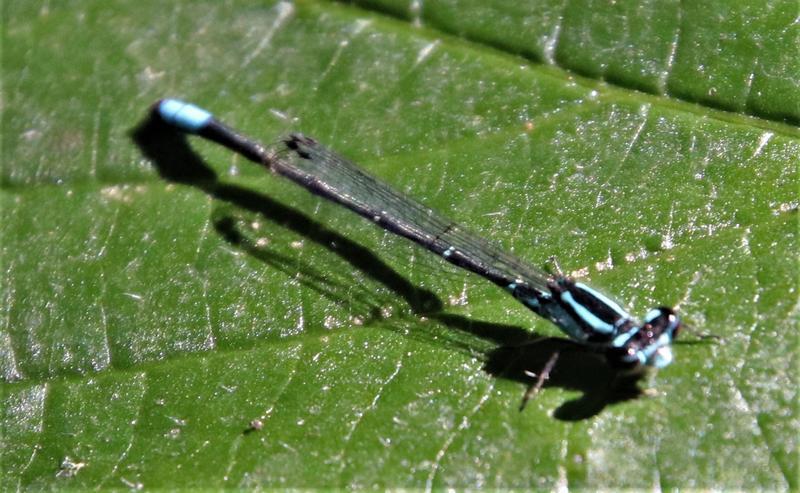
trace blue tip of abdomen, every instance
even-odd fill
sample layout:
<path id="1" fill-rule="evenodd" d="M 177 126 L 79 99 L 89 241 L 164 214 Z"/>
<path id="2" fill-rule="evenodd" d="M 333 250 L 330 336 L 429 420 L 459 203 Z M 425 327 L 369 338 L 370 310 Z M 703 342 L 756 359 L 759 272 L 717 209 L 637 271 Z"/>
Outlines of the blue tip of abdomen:
<path id="1" fill-rule="evenodd" d="M 182 101 L 173 99 L 164 99 L 159 102 L 157 106 L 157 110 L 160 117 L 166 122 L 177 127 L 182 130 L 189 133 L 196 133 L 202 129 L 212 118 L 212 114 L 205 110 L 192 104 L 186 103 Z"/>

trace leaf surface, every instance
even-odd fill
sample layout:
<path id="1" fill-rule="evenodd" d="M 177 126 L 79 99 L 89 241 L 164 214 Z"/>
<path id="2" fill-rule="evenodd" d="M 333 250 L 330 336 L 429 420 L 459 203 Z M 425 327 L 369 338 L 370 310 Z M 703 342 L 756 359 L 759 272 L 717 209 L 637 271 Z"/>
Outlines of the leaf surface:
<path id="1" fill-rule="evenodd" d="M 3 489 L 249 487 L 435 488 L 450 487 L 617 489 L 622 488 L 797 489 L 798 169 L 800 156 L 797 5 L 790 2 L 536 2 L 360 2 L 355 6 L 312 1 L 269 3 L 237 1 L 226 3 L 97 2 L 4 4 L 4 53 L 0 355 Z M 638 315 L 657 304 L 676 305 L 690 326 L 683 340 L 713 332 L 720 341 L 676 345 L 676 363 L 638 383 L 656 395 L 617 394 L 602 357 L 576 346 L 565 352 L 546 387 L 521 413 L 517 408 L 528 384 L 521 370 L 538 371 L 563 338 L 507 349 L 528 340 L 563 336 L 496 288 L 209 143 L 175 138 L 158 149 L 141 129 L 151 103 L 169 95 L 211 108 L 219 118 L 268 144 L 289 130 L 312 135 L 388 182 L 540 267 L 554 254 L 564 269 L 611 293 Z"/>

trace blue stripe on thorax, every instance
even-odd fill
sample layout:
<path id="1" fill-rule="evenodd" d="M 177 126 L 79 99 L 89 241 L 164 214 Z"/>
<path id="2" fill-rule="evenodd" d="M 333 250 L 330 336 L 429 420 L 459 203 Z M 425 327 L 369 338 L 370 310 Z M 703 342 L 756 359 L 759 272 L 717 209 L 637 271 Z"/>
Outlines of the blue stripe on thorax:
<path id="1" fill-rule="evenodd" d="M 588 293 L 595 298 L 603 303 L 608 308 L 617 313 L 620 318 L 630 318 L 630 315 L 619 304 L 592 288 L 580 282 L 576 282 L 575 285 L 578 289 Z"/>
<path id="2" fill-rule="evenodd" d="M 560 294 L 561 301 L 568 305 L 580 319 L 580 320 L 594 331 L 604 334 L 609 334 L 613 333 L 615 326 L 601 319 L 590 310 L 581 304 L 577 302 L 569 291 L 566 291 Z"/>

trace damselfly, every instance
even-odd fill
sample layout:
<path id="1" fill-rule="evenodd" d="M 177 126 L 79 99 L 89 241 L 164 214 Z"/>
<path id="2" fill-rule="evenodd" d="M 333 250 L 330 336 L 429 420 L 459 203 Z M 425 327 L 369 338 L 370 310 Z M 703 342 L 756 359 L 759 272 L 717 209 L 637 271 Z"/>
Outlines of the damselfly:
<path id="1" fill-rule="evenodd" d="M 204 109 L 177 100 L 165 99 L 156 104 L 155 111 L 163 121 L 186 133 L 195 134 L 220 144 L 304 187 L 311 192 L 343 206 L 391 232 L 415 242 L 449 262 L 483 277 L 504 289 L 525 306 L 556 325 L 573 340 L 605 353 L 610 365 L 619 368 L 665 367 L 673 361 L 671 346 L 681 327 L 680 319 L 670 307 L 658 307 L 650 310 L 641 322 L 633 317 L 618 304 L 592 288 L 561 273 L 549 274 L 526 263 L 370 175 L 360 167 L 305 135 L 293 133 L 283 139 L 281 152 L 274 152 L 220 122 Z M 556 361 L 553 356 L 540 376 L 535 388 L 539 388 Z"/>

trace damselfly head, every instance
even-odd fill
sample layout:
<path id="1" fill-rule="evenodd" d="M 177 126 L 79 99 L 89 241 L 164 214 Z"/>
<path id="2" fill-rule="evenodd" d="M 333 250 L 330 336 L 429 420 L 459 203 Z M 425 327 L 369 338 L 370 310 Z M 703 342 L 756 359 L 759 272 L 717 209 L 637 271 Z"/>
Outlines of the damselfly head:
<path id="1" fill-rule="evenodd" d="M 616 367 L 629 369 L 649 367 L 662 368 L 667 366 L 674 360 L 671 346 L 681 327 L 681 322 L 674 310 L 668 307 L 658 307 L 647 313 L 643 324 L 633 329 L 626 338 L 619 338 L 617 343 L 607 349 L 607 356 L 610 363 Z"/>
<path id="2" fill-rule="evenodd" d="M 650 311 L 645 317 L 644 325 L 641 330 L 642 334 L 647 341 L 641 347 L 641 355 L 644 359 L 643 364 L 658 368 L 662 368 L 669 365 L 673 360 L 671 345 L 681 330 L 681 320 L 671 307 L 659 307 Z"/>
<path id="3" fill-rule="evenodd" d="M 680 319 L 671 307 L 659 307 L 651 310 L 647 313 L 644 320 L 646 328 L 652 332 L 656 336 L 663 334 L 669 334 L 672 339 L 676 338 L 682 326 Z"/>

